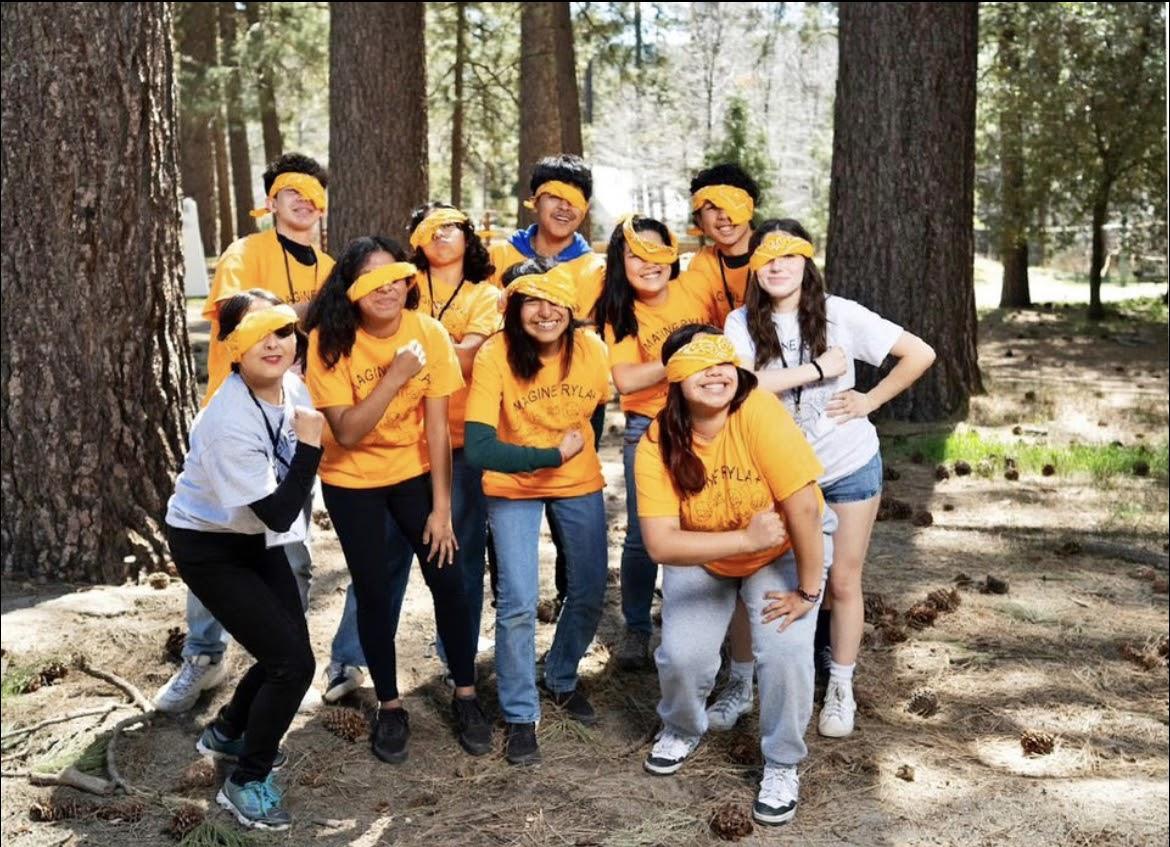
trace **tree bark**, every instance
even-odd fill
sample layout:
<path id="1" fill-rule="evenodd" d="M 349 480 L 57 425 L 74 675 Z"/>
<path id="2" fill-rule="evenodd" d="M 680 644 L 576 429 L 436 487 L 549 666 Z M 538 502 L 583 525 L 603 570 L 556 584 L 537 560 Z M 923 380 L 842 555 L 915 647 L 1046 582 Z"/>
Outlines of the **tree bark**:
<path id="1" fill-rule="evenodd" d="M 217 103 L 212 121 L 216 186 L 215 194 L 218 217 L 218 253 L 222 253 L 234 239 L 234 224 L 232 200 L 232 185 L 224 122 L 222 115 L 222 107 Z M 218 98 L 220 87 L 216 86 L 212 89 Z"/>
<path id="2" fill-rule="evenodd" d="M 888 412 L 897 418 L 923 421 L 938 420 L 963 411 L 971 394 L 983 391 L 977 361 L 973 266 L 973 202 L 977 19 L 976 4 L 849 3 L 840 5 L 839 56 L 826 273 L 832 291 L 858 301 L 927 340 L 939 354 L 935 364 L 912 389 L 891 403 Z M 863 378 L 858 390 L 869 387 Z"/>
<path id="3" fill-rule="evenodd" d="M 176 20 L 177 48 L 183 62 L 179 82 L 180 100 L 179 113 L 180 125 L 179 142 L 182 193 L 194 199 L 197 205 L 200 234 L 205 254 L 209 256 L 218 254 L 217 219 L 215 205 L 215 181 L 213 145 L 210 116 L 204 100 L 207 71 L 215 63 L 216 47 L 216 25 L 214 7 L 209 3 L 181 2 L 176 4 Z"/>
<path id="4" fill-rule="evenodd" d="M 283 152 L 283 142 L 279 116 L 276 103 L 274 83 L 274 74 L 271 67 L 264 63 L 258 69 L 256 80 L 258 102 L 260 113 L 266 162 L 270 163 L 281 156 Z M 249 27 L 262 25 L 261 3 L 248 1 L 245 5 L 245 14 Z"/>
<path id="5" fill-rule="evenodd" d="M 520 107 L 519 156 L 517 186 L 518 215 L 521 225 L 532 217 L 521 203 L 530 195 L 528 181 L 534 164 L 542 157 L 562 152 L 562 125 L 558 65 L 556 60 L 557 40 L 557 2 L 526 2 L 521 7 Z"/>
<path id="6" fill-rule="evenodd" d="M 466 20 L 466 2 L 460 0 L 454 4 L 456 16 L 454 78 L 454 99 L 451 132 L 451 204 L 457 208 L 462 208 L 462 176 L 464 153 L 463 125 L 464 119 L 464 80 Z"/>
<path id="7" fill-rule="evenodd" d="M 247 125 L 242 101 L 241 80 L 237 51 L 238 31 L 235 2 L 220 2 L 218 6 L 223 58 L 229 69 L 225 84 L 225 100 L 235 213 L 235 229 L 237 237 L 242 237 L 254 231 L 254 222 L 249 213 L 255 203 L 252 190 L 250 154 L 247 137 Z"/>
<path id="8" fill-rule="evenodd" d="M 330 4 L 330 241 L 338 251 L 353 237 L 375 233 L 388 234 L 405 244 L 405 230 L 411 210 L 428 197 L 428 167 L 424 17 L 422 2 L 379 4 L 346 2 Z"/>
<path id="9" fill-rule="evenodd" d="M 1100 188 L 1092 208 L 1092 224 L 1090 270 L 1089 274 L 1090 300 L 1087 316 L 1092 320 L 1102 320 L 1105 314 L 1101 298 L 1101 286 L 1106 257 L 1104 227 L 1107 220 L 1109 196 L 1112 188 L 1111 183 L 1107 182 Z"/>
<path id="10" fill-rule="evenodd" d="M 180 244 L 180 205 L 171 3 L 4 3 L 0 8 L 3 143 L 0 147 L 0 277 L 3 281 L 0 437 L 0 492 L 4 504 L 0 525 L 3 571 L 54 579 L 120 582 L 143 566 L 161 568 L 166 558 L 162 521 L 196 406 L 194 365 L 187 345 Z"/>
<path id="11" fill-rule="evenodd" d="M 1000 308 L 1022 308 L 1031 306 L 1028 273 L 1029 247 L 1027 233 L 1029 213 L 1026 199 L 1025 162 L 1023 146 L 1023 120 L 1018 96 L 1010 96 L 1002 106 L 1000 116 L 1001 220 L 999 253 L 1003 268 Z M 1005 83 L 1013 93 L 1017 90 L 1020 67 L 1020 50 L 1014 26 L 1010 20 L 1002 25 L 998 38 L 999 58 L 1004 70 Z M 1001 12 L 1006 15 L 1014 15 L 1015 8 L 1006 5 Z"/>
<path id="12" fill-rule="evenodd" d="M 561 148 L 559 152 L 583 155 L 583 142 L 581 128 L 581 115 L 578 84 L 576 74 L 576 62 L 570 2 L 553 3 L 556 20 L 556 31 L 555 54 L 557 65 L 557 81 L 561 130 Z"/>

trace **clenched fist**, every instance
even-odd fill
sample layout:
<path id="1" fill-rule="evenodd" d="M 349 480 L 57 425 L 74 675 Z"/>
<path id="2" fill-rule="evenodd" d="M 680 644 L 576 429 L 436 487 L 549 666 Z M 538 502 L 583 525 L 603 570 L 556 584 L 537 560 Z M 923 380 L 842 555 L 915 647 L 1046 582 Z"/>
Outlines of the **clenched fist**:
<path id="1" fill-rule="evenodd" d="M 312 408 L 303 406 L 295 406 L 292 426 L 298 442 L 315 447 L 320 447 L 325 418 L 322 413 Z"/>
<path id="2" fill-rule="evenodd" d="M 786 529 L 780 516 L 773 510 L 758 513 L 754 515 L 745 531 L 750 547 L 749 552 L 755 552 L 769 549 L 781 545 L 786 537 Z"/>
<path id="3" fill-rule="evenodd" d="M 584 439 L 580 429 L 573 429 L 565 434 L 558 446 L 562 459 L 562 464 L 567 462 L 582 451 L 584 444 Z"/>

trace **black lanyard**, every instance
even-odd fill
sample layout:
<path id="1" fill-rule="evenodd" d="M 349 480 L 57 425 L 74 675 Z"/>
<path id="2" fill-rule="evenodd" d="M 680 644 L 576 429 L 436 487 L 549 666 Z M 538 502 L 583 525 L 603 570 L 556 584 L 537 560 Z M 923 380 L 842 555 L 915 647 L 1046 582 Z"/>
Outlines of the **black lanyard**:
<path id="1" fill-rule="evenodd" d="M 287 469 L 291 468 L 290 462 L 280 455 L 279 448 L 280 440 L 279 433 L 283 429 L 284 417 L 282 412 L 280 423 L 274 431 L 263 407 L 250 388 L 246 386 L 248 390 L 249 395 L 258 409 L 273 447 L 273 453 L 275 460 L 279 462 Z"/>
<path id="2" fill-rule="evenodd" d="M 796 414 L 799 415 L 803 386 L 799 385 L 791 389 L 794 398 Z M 803 342 L 799 342 L 798 357 L 798 368 L 804 364 L 804 354 L 805 346 Z M 784 343 L 781 337 L 779 347 L 779 351 L 781 363 L 784 368 L 788 367 L 784 353 Z"/>
<path id="3" fill-rule="evenodd" d="M 282 242 L 281 246 L 289 294 L 289 305 L 297 303 L 289 262 L 289 258 L 287 249 Z M 319 264 L 314 250 L 314 260 L 312 265 L 314 272 L 314 292 L 317 287 L 317 274 Z"/>
<path id="4" fill-rule="evenodd" d="M 428 291 L 430 315 L 441 323 L 444 315 L 447 310 L 457 298 L 460 291 L 466 281 L 465 279 L 461 279 L 450 297 L 444 305 L 436 317 L 434 311 L 435 300 L 430 269 L 427 267 L 426 272 Z"/>
<path id="5" fill-rule="evenodd" d="M 730 309 L 735 309 L 735 301 L 731 291 L 726 277 L 722 255 L 716 248 L 715 252 L 718 264 L 723 287 Z"/>

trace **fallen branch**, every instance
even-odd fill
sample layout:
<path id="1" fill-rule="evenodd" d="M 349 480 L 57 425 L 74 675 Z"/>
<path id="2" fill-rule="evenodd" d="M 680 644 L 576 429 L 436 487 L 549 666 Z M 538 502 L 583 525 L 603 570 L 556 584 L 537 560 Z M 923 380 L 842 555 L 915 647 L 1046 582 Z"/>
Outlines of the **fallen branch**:
<path id="1" fill-rule="evenodd" d="M 67 767 L 58 774 L 33 772 L 29 774 L 29 783 L 36 786 L 69 786 L 88 793 L 103 796 L 111 794 L 114 789 L 114 783 L 106 779 L 81 772 L 72 767 Z"/>
<path id="2" fill-rule="evenodd" d="M 117 743 L 123 731 L 150 721 L 153 716 L 153 712 L 128 716 L 112 728 L 106 751 L 106 768 L 114 784 L 128 794 L 136 794 L 146 796 L 153 796 L 156 792 L 152 792 L 136 787 L 123 778 L 117 766 L 116 755 Z"/>
<path id="3" fill-rule="evenodd" d="M 1163 553 L 1159 553 L 1112 542 L 1089 540 L 1080 543 L 1083 552 L 1104 557 L 1114 558 L 1133 563 L 1150 566 L 1166 571 L 1170 566 L 1170 557 Z"/>
<path id="4" fill-rule="evenodd" d="M 152 702 L 133 684 L 116 674 L 92 667 L 87 662 L 79 661 L 76 666 L 84 673 L 107 682 L 118 688 L 128 695 L 136 706 L 145 713 L 153 712 L 155 708 Z"/>
<path id="5" fill-rule="evenodd" d="M 81 718 L 92 716 L 107 716 L 116 709 L 123 707 L 123 704 L 110 704 L 106 706 L 82 710 L 45 720 L 33 725 L 13 730 L 0 736 L 0 741 L 7 741 L 14 738 L 31 733 L 48 726 L 66 722 Z"/>

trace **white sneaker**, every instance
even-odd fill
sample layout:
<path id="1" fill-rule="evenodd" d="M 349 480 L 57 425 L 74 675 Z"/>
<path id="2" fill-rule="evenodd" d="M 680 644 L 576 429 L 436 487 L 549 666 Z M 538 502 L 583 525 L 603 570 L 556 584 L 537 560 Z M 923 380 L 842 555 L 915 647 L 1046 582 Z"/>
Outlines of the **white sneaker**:
<path id="1" fill-rule="evenodd" d="M 778 767 L 766 766 L 757 797 L 753 807 L 753 817 L 757 822 L 767 825 L 777 825 L 785 823 L 792 819 L 795 814 L 799 789 L 799 778 L 795 767 Z"/>
<path id="2" fill-rule="evenodd" d="M 494 640 L 487 637 L 481 634 L 478 638 L 477 645 L 477 653 L 483 653 L 493 649 L 495 644 Z"/>
<path id="3" fill-rule="evenodd" d="M 753 706 L 754 691 L 751 679 L 731 675 L 725 687 L 716 700 L 707 710 L 707 714 L 709 729 L 715 731 L 724 731 L 731 730 L 742 716 L 750 712 Z"/>
<path id="4" fill-rule="evenodd" d="M 214 660 L 212 656 L 204 654 L 184 658 L 182 666 L 156 693 L 153 701 L 156 708 L 162 712 L 175 714 L 187 711 L 193 707 L 202 692 L 218 686 L 227 676 L 227 667 L 222 655 Z"/>
<path id="5" fill-rule="evenodd" d="M 831 677 L 828 683 L 823 704 L 818 721 L 818 733 L 823 736 L 837 738 L 845 737 L 853 733 L 856 707 L 850 682 L 837 680 Z"/>
<path id="6" fill-rule="evenodd" d="M 318 710 L 322 705 L 322 695 L 315 687 L 310 686 L 306 691 L 302 698 L 297 710 L 297 714 L 310 714 Z"/>
<path id="7" fill-rule="evenodd" d="M 364 682 L 364 675 L 360 668 L 347 665 L 330 665 L 326 672 L 327 676 L 326 690 L 323 695 L 324 701 L 331 704 L 337 702 L 347 695 L 359 689 Z"/>
<path id="8" fill-rule="evenodd" d="M 675 773 L 698 746 L 701 740 L 700 736 L 683 736 L 664 728 L 660 733 L 654 746 L 644 761 L 644 769 L 652 774 L 667 775 Z"/>

